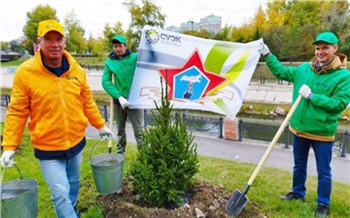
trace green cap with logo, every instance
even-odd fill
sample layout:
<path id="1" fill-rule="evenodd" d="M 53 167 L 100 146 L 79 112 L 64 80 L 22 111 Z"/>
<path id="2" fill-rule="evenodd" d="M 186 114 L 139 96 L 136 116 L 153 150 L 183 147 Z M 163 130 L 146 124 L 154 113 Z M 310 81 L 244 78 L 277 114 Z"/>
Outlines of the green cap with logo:
<path id="1" fill-rule="evenodd" d="M 115 43 L 119 43 L 126 44 L 127 42 L 126 38 L 121 35 L 116 35 L 112 40 L 113 45 Z"/>
<path id="2" fill-rule="evenodd" d="M 319 42 L 324 42 L 329 44 L 336 45 L 338 44 L 338 39 L 336 35 L 334 33 L 330 32 L 324 32 L 322 33 L 321 33 L 317 36 L 315 41 L 312 43 L 313 45 Z"/>

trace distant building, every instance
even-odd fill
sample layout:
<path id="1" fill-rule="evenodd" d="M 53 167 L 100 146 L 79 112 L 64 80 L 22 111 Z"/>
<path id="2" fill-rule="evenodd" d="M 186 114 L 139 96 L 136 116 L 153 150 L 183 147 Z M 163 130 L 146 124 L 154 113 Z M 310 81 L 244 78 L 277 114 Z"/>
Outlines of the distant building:
<path id="1" fill-rule="evenodd" d="M 220 31 L 221 29 L 222 18 L 218 16 L 211 15 L 200 19 L 200 28 L 203 29 L 207 30 L 207 31 L 216 33 Z"/>
<path id="2" fill-rule="evenodd" d="M 190 20 L 187 22 L 181 23 L 180 27 L 171 26 L 166 28 L 166 30 L 177 32 L 182 32 L 188 30 L 199 31 L 202 29 L 204 29 L 210 32 L 216 33 L 220 31 L 221 29 L 222 19 L 220 16 L 210 15 L 206 17 L 200 19 L 200 22 L 195 22 L 191 20 Z"/>
<path id="3" fill-rule="evenodd" d="M 189 21 L 185 23 L 181 23 L 180 29 L 181 27 L 181 32 L 188 30 L 199 31 L 200 29 L 200 23 L 196 22 L 189 20 L 191 21 Z"/>
<path id="4" fill-rule="evenodd" d="M 181 27 L 171 26 L 169 27 L 167 27 L 166 30 L 174 32 L 182 32 L 182 31 Z"/>

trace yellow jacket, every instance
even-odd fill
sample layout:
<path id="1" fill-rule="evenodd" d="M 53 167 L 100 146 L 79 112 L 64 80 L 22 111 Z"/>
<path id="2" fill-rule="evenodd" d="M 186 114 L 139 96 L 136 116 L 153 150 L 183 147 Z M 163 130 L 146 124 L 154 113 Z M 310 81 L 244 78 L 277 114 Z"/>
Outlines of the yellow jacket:
<path id="1" fill-rule="evenodd" d="M 73 147 L 81 141 L 85 135 L 85 130 L 88 125 L 88 121 L 97 129 L 104 127 L 105 123 L 93 99 L 92 93 L 88 84 L 85 72 L 68 52 L 64 51 L 64 55 L 67 59 L 70 66 L 69 70 L 64 73 L 59 77 L 49 71 L 43 66 L 40 51 L 38 51 L 34 58 L 28 60 L 19 66 L 15 73 L 14 78 L 10 102 L 5 119 L 5 125 L 3 133 L 3 144 L 4 150 L 15 150 L 19 144 L 29 116 L 29 121 L 28 125 L 30 132 L 30 138 L 31 142 L 36 149 L 47 151 L 60 151 L 67 150 Z"/>

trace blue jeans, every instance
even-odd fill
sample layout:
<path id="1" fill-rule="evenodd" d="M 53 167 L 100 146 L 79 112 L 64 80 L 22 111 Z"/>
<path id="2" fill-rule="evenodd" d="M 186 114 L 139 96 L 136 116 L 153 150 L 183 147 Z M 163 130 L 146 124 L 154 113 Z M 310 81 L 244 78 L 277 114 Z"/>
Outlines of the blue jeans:
<path id="1" fill-rule="evenodd" d="M 310 148 L 312 147 L 314 151 L 316 162 L 318 176 L 317 199 L 317 204 L 328 206 L 330 203 L 330 198 L 332 186 L 331 164 L 332 154 L 332 147 L 334 142 L 325 142 L 307 139 L 299 137 L 294 135 L 293 151 L 294 157 L 293 182 L 292 190 L 297 194 L 305 198 L 306 193 L 306 189 L 305 184 L 307 176 L 307 167 L 309 152 Z"/>
<path id="2" fill-rule="evenodd" d="M 74 208 L 76 205 L 78 196 L 80 181 L 80 171 L 82 160 L 82 151 L 72 158 L 68 159 L 44 160 L 39 160 L 42 173 L 50 189 L 51 193 L 51 197 L 55 210 L 56 214 L 58 218 L 76 218 L 78 217 Z"/>

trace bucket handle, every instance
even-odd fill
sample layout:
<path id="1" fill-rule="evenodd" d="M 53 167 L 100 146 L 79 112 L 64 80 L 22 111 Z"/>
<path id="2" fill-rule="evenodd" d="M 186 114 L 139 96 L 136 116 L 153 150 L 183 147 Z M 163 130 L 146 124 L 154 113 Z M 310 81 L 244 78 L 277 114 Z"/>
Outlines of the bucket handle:
<path id="1" fill-rule="evenodd" d="M 100 143 L 101 139 L 100 141 L 97 141 L 93 146 L 91 149 L 89 159 L 90 161 L 92 154 L 92 152 L 96 145 Z"/>
<path id="2" fill-rule="evenodd" d="M 17 171 L 18 171 L 20 176 L 19 179 L 24 179 L 24 178 L 19 168 L 16 164 L 13 164 L 13 167 L 14 165 L 17 169 Z M 5 172 L 8 167 L 5 167 L 1 177 L 2 179 Z"/>
<path id="3" fill-rule="evenodd" d="M 100 143 L 102 141 L 100 140 L 96 142 L 92 147 L 90 153 L 89 159 L 91 159 L 92 153 L 96 145 Z M 121 154 L 124 155 L 124 152 L 120 145 L 117 145 L 117 151 L 121 151 Z M 111 149 L 110 148 L 112 147 L 107 148 L 109 149 L 109 153 L 111 153 Z M 112 141 L 111 139 L 110 141 Z"/>

